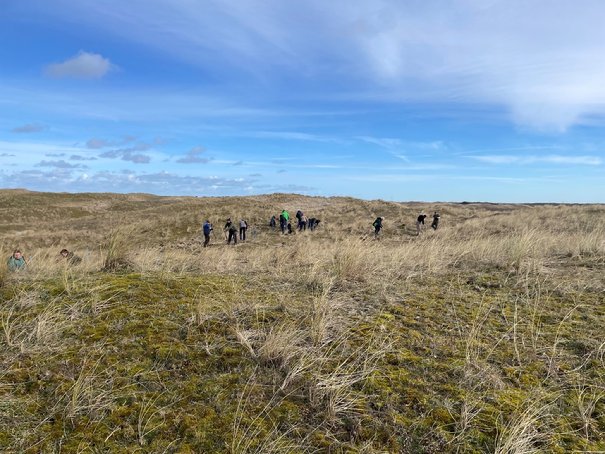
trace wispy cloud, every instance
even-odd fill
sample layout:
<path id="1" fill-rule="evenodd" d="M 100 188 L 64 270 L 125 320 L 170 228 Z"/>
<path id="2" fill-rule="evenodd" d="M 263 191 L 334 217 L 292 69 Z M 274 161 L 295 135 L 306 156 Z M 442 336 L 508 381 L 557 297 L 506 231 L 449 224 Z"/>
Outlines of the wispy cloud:
<path id="1" fill-rule="evenodd" d="M 73 164 L 69 163 L 64 160 L 57 160 L 55 161 L 42 161 L 40 162 L 35 166 L 40 167 L 50 167 L 54 168 L 67 169 L 86 168 L 87 167 L 80 164 Z"/>
<path id="2" fill-rule="evenodd" d="M 410 142 L 395 138 L 391 138 L 367 136 L 357 136 L 356 139 L 366 143 L 375 145 L 384 149 L 393 156 L 406 162 L 410 162 L 406 153 L 421 151 L 438 151 L 443 149 L 444 145 L 442 141 L 418 142 Z"/>
<path id="3" fill-rule="evenodd" d="M 93 138 L 89 139 L 86 143 L 86 147 L 90 149 L 100 149 L 112 146 L 119 146 L 127 144 L 136 140 L 136 137 L 129 135 L 127 135 L 118 140 L 109 140 L 101 138 Z M 160 144 L 155 142 L 158 140 L 155 138 L 154 144 Z"/>
<path id="4" fill-rule="evenodd" d="M 93 156 L 86 156 L 76 155 L 72 155 L 68 158 L 71 160 L 80 161 L 88 161 L 97 160 L 97 158 Z"/>
<path id="5" fill-rule="evenodd" d="M 469 158 L 482 162 L 493 164 L 513 164 L 526 165 L 540 163 L 566 165 L 579 165 L 598 166 L 603 163 L 603 158 L 596 156 L 572 156 L 558 155 L 536 156 L 495 155 L 485 155 L 481 156 L 466 156 Z"/>
<path id="6" fill-rule="evenodd" d="M 316 134 L 288 131 L 255 131 L 257 132 L 244 133 L 245 136 L 258 138 L 277 139 L 291 141 L 306 141 L 311 142 L 334 143 L 346 143 L 345 140 L 334 137 L 324 136 Z"/>
<path id="7" fill-rule="evenodd" d="M 581 7 L 564 0 L 554 0 L 549 3 L 495 0 L 488 3 L 471 0 L 443 3 L 360 0 L 352 4 L 344 0 L 296 2 L 241 0 L 209 0 L 202 5 L 188 0 L 154 0 L 152 9 L 146 0 L 95 2 L 58 0 L 46 8 L 50 13 L 71 15 L 73 19 L 92 23 L 120 36 L 179 57 L 208 71 L 243 72 L 261 80 L 271 80 L 273 74 L 286 74 L 296 80 L 331 81 L 329 92 L 363 93 L 360 87 L 374 86 L 380 99 L 499 104 L 508 108 L 514 121 L 529 127 L 564 130 L 587 114 L 605 111 L 605 91 L 601 88 L 605 75 L 605 63 L 601 57 L 605 49 L 605 31 L 601 23 L 603 5 L 600 0 L 585 0 Z"/>
<path id="8" fill-rule="evenodd" d="M 55 63 L 48 65 L 45 69 L 45 74 L 51 77 L 58 78 L 63 78 L 98 79 L 104 76 L 114 67 L 109 60 L 98 54 L 81 51 L 75 56 L 60 63 Z"/>
<path id="9" fill-rule="evenodd" d="M 23 134 L 32 133 L 43 131 L 43 130 L 47 128 L 43 125 L 35 123 L 29 123 L 31 124 L 27 124 L 20 126 L 11 129 L 11 132 Z"/>
<path id="10" fill-rule="evenodd" d="M 189 150 L 187 154 L 176 160 L 177 163 L 189 164 L 200 163 L 204 164 L 209 162 L 211 158 L 202 157 L 202 154 L 206 151 L 204 147 L 196 146 Z"/>
<path id="11" fill-rule="evenodd" d="M 119 158 L 122 160 L 132 162 L 136 164 L 146 164 L 151 161 L 151 157 L 145 154 L 139 152 L 150 150 L 151 146 L 145 143 L 141 143 L 131 147 L 115 149 L 104 152 L 99 155 L 99 157 L 104 158 L 113 158 L 111 159 Z"/>
<path id="12" fill-rule="evenodd" d="M 87 148 L 92 149 L 99 149 L 107 147 L 111 145 L 112 145 L 112 143 L 104 139 L 92 138 L 93 139 L 89 139 L 86 143 Z"/>

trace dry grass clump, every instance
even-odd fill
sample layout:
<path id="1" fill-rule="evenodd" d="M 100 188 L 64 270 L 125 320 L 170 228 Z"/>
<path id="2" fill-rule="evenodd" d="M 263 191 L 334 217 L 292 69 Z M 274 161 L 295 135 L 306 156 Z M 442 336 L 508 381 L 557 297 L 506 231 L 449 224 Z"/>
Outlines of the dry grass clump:
<path id="1" fill-rule="evenodd" d="M 128 229 L 121 229 L 117 228 L 108 233 L 104 246 L 102 246 L 103 261 L 102 270 L 105 271 L 121 271 L 130 269 L 132 267 L 132 263 L 129 259 L 127 254 L 132 247 L 131 237 L 132 231 Z"/>

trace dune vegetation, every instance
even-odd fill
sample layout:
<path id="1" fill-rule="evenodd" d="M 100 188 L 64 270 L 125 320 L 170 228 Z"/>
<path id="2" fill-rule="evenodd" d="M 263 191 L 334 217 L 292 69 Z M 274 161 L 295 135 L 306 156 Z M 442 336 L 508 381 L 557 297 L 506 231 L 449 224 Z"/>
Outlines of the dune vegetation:
<path id="1" fill-rule="evenodd" d="M 231 198 L 158 197 L 144 194 L 57 194 L 0 190 L 0 452 L 165 453 L 406 453 L 457 452 L 464 453 L 605 452 L 605 205 L 538 205 L 401 203 L 279 194 Z M 293 214 L 299 209 L 322 220 L 318 230 L 284 235 L 268 227 L 268 219 L 285 208 Z M 249 221 L 248 241 L 227 247 L 221 229 L 227 217 Z M 441 213 L 440 229 L 416 236 L 415 219 L 420 211 Z M 18 246 L 29 262 L 25 271 L 8 272 L 4 262 Z M 210 248 L 202 248 L 200 226 L 208 218 L 215 228 Z M 73 265 L 58 257 L 62 247 L 74 251 L 83 261 Z M 371 225 L 376 216 L 385 216 L 385 231 L 375 240 Z"/>

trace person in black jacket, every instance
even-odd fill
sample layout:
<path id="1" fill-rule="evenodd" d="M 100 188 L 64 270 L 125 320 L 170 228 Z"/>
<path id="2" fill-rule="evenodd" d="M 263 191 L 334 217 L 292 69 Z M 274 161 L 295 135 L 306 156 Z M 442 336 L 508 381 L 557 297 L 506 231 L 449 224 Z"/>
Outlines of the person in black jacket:
<path id="1" fill-rule="evenodd" d="M 418 216 L 416 223 L 417 231 L 417 235 L 420 235 L 423 225 L 424 227 L 424 222 L 427 216 L 426 214 L 422 213 Z"/>
<path id="2" fill-rule="evenodd" d="M 228 218 L 223 230 L 224 232 L 228 232 L 228 235 L 227 244 L 230 244 L 232 239 L 234 245 L 237 244 L 237 228 L 235 224 L 231 221 L 231 218 Z"/>
<path id="3" fill-rule="evenodd" d="M 375 237 L 378 238 L 379 234 L 383 227 L 383 223 L 384 217 L 378 217 L 372 224 L 375 229 Z"/>

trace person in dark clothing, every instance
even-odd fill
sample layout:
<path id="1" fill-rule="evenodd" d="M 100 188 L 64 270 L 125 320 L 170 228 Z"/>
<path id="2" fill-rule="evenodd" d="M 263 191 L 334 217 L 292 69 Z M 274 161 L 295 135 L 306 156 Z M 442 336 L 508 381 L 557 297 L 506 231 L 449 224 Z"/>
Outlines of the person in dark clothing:
<path id="1" fill-rule="evenodd" d="M 272 229 L 275 229 L 276 225 L 276 217 L 277 216 L 273 215 L 270 220 L 269 225 Z"/>
<path id="2" fill-rule="evenodd" d="M 82 260 L 80 257 L 71 252 L 66 249 L 62 249 L 60 252 L 60 260 L 65 259 L 67 264 L 70 265 L 75 265 L 79 264 Z"/>
<path id="3" fill-rule="evenodd" d="M 382 229 L 383 225 L 382 225 L 384 218 L 385 217 L 378 217 L 372 224 L 375 229 L 375 235 L 376 239 L 378 237 L 380 232 Z"/>
<path id="4" fill-rule="evenodd" d="M 245 241 L 246 239 L 246 233 L 248 226 L 247 222 L 246 221 L 242 219 L 240 222 L 239 236 L 241 241 Z"/>
<path id="5" fill-rule="evenodd" d="M 280 215 L 280 227 L 282 234 L 285 234 L 289 221 L 289 217 L 288 213 L 284 210 Z"/>
<path id="6" fill-rule="evenodd" d="M 440 218 L 440 215 L 435 211 L 433 215 L 433 220 L 431 226 L 434 229 L 432 230 L 437 230 Z"/>
<path id="7" fill-rule="evenodd" d="M 203 230 L 204 240 L 203 247 L 207 247 L 210 241 L 210 235 L 213 230 L 212 224 L 207 219 L 203 225 Z"/>
<path id="8" fill-rule="evenodd" d="M 233 240 L 233 245 L 237 244 L 237 228 L 230 218 L 228 218 L 224 228 L 224 232 L 228 232 L 228 235 L 227 244 L 231 244 L 231 240 Z"/>
<path id="9" fill-rule="evenodd" d="M 308 222 L 308 226 L 311 231 L 314 231 L 315 229 L 321 221 L 320 219 L 314 218 L 309 218 Z"/>
<path id="10" fill-rule="evenodd" d="M 307 217 L 303 214 L 299 220 L 298 225 L 298 230 L 301 231 L 306 231 L 307 227 L 308 221 Z"/>
<path id="11" fill-rule="evenodd" d="M 423 225 L 424 227 L 424 222 L 427 216 L 426 214 L 422 213 L 418 216 L 416 224 L 417 230 L 417 235 L 420 235 Z"/>

